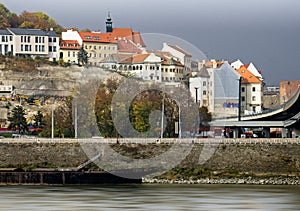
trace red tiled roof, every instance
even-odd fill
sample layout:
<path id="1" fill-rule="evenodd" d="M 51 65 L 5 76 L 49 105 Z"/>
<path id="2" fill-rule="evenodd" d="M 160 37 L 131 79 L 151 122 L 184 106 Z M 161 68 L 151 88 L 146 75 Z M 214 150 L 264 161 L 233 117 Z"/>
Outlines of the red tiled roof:
<path id="1" fill-rule="evenodd" d="M 106 33 L 110 36 L 114 38 L 113 39 L 117 40 L 125 38 L 128 40 L 130 40 L 136 44 L 141 45 L 143 47 L 145 47 L 146 46 L 141 36 L 140 32 L 133 32 L 131 28 L 113 28 L 113 31 L 110 33 Z"/>
<path id="2" fill-rule="evenodd" d="M 120 52 L 137 53 L 141 53 L 141 51 L 132 41 L 124 39 L 121 39 L 117 41 L 118 47 L 118 51 Z"/>
<path id="3" fill-rule="evenodd" d="M 207 61 L 209 62 L 205 62 L 204 65 L 206 68 L 212 68 L 213 66 L 213 62 L 211 61 Z M 219 61 L 215 62 L 217 63 L 217 68 L 220 68 L 224 63 L 225 62 Z"/>
<path id="4" fill-rule="evenodd" d="M 163 57 L 163 60 L 162 65 L 170 65 L 183 66 L 180 62 L 173 59 L 174 58 Z"/>
<path id="5" fill-rule="evenodd" d="M 60 49 L 66 49 L 75 50 L 79 50 L 81 47 L 77 41 L 75 40 L 60 40 Z"/>
<path id="6" fill-rule="evenodd" d="M 148 53 L 153 53 L 157 56 L 161 57 L 165 56 L 169 57 L 173 57 L 173 56 L 170 52 L 164 51 L 151 50 L 147 50 Z"/>
<path id="7" fill-rule="evenodd" d="M 145 60 L 150 54 L 137 54 L 135 55 L 134 55 L 133 59 L 133 63 L 143 63 Z"/>
<path id="8" fill-rule="evenodd" d="M 79 32 L 80 37 L 81 37 L 84 42 L 92 42 L 107 43 L 116 42 L 114 38 L 112 37 L 110 33 L 106 33 L 90 32 Z"/>
<path id="9" fill-rule="evenodd" d="M 145 43 L 144 42 L 140 33 L 141 32 L 134 32 L 133 35 L 133 39 L 134 43 L 141 45 L 142 47 L 146 47 Z"/>
<path id="10" fill-rule="evenodd" d="M 243 83 L 262 83 L 261 80 L 260 80 L 252 73 L 247 69 L 247 65 L 244 65 L 240 67 L 237 71 L 243 78 L 242 84 Z"/>

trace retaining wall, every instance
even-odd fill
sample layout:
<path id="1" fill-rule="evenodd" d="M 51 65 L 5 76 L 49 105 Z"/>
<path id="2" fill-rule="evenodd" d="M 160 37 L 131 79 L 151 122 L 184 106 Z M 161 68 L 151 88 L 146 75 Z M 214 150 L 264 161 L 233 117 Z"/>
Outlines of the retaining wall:
<path id="1" fill-rule="evenodd" d="M 89 159 L 81 147 L 81 142 L 100 144 L 105 143 L 110 143 L 116 151 L 129 150 L 128 155 L 134 152 L 134 158 L 144 158 L 148 156 L 154 156 L 161 151 L 169 150 L 174 150 L 173 153 L 178 153 L 171 147 L 173 143 L 185 145 L 191 146 L 191 153 L 183 160 L 179 166 L 184 167 L 201 167 L 210 169 L 214 171 L 227 169 L 234 170 L 241 172 L 250 172 L 260 174 L 300 174 L 300 139 L 203 139 L 165 139 L 161 140 L 151 139 L 115 139 L 83 140 L 85 139 L 0 139 L 0 166 L 24 164 L 42 166 L 63 166 L 76 167 L 85 162 Z M 204 163 L 199 162 L 200 155 L 204 153 L 210 153 L 209 149 L 213 150 L 212 156 Z"/>

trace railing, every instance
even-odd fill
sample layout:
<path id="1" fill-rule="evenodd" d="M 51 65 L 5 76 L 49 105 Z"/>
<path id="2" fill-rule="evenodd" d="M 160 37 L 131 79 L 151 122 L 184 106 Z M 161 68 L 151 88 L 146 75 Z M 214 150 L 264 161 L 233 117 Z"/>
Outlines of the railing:
<path id="1" fill-rule="evenodd" d="M 289 108 L 299 99 L 300 95 L 300 86 L 297 91 L 288 101 L 283 104 L 271 109 L 264 110 L 258 113 L 245 115 L 240 116 L 245 118 L 248 117 L 258 117 L 258 116 L 270 113 L 276 112 L 276 111 L 280 112 L 281 109 L 285 110 Z M 230 117 L 221 117 L 216 119 L 216 120 L 231 119 L 236 119 L 239 117 L 237 116 L 234 116 Z M 300 108 L 299 111 L 300 113 Z"/>

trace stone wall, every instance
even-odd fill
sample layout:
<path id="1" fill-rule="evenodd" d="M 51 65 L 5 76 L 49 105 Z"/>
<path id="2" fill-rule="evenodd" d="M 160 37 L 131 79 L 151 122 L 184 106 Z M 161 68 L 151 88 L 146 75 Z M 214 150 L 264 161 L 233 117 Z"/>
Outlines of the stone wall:
<path id="1" fill-rule="evenodd" d="M 157 156 L 158 151 L 174 150 L 173 153 L 176 154 L 176 148 L 171 149 L 173 143 L 185 145 L 189 145 L 192 149 L 190 154 L 183 160 L 179 166 L 184 167 L 201 167 L 216 171 L 227 169 L 228 170 L 235 170 L 239 172 L 246 172 L 260 174 L 300 174 L 300 139 L 266 139 L 262 140 L 246 139 L 220 139 L 216 140 L 210 139 L 192 139 L 172 140 L 167 139 L 162 141 L 150 139 L 145 140 L 127 139 L 126 140 L 120 139 L 118 141 L 113 139 L 102 139 L 100 140 L 79 140 L 97 144 L 110 143 L 114 150 L 124 153 L 135 158 L 135 159 L 140 157 L 144 159 L 153 156 Z M 0 165 L 3 166 L 23 164 L 28 164 L 42 166 L 63 166 L 76 167 L 89 160 L 82 148 L 78 140 L 45 139 L 41 140 L 33 139 L 0 139 Z M 210 158 L 204 163 L 199 162 L 199 158 L 205 157 L 206 153 Z"/>

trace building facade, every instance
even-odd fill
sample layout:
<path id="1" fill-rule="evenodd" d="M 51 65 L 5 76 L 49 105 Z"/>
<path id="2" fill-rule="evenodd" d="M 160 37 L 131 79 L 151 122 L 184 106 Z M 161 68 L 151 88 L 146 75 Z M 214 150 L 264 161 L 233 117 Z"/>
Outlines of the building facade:
<path id="1" fill-rule="evenodd" d="M 53 31 L 45 31 L 38 29 L 9 28 L 0 30 L 0 37 L 1 35 L 0 43 L 0 53 L 3 55 L 21 56 L 42 57 L 49 59 L 51 61 L 57 61 L 59 58 L 59 38 L 57 34 Z"/>
<path id="2" fill-rule="evenodd" d="M 179 61 L 184 67 L 184 74 L 186 75 L 191 71 L 192 67 L 192 55 L 184 50 L 178 46 L 173 46 L 169 44 L 165 43 L 163 43 L 163 46 L 162 51 L 169 52 L 175 57 L 179 59 Z"/>
<path id="3" fill-rule="evenodd" d="M 243 79 L 242 81 L 241 88 L 241 111 L 245 114 L 253 114 L 262 112 L 263 104 L 263 82 L 257 77 L 249 70 L 248 71 L 247 66 L 243 65 L 237 71 Z"/>
<path id="4" fill-rule="evenodd" d="M 281 81 L 280 82 L 280 104 L 283 104 L 290 100 L 295 94 L 298 90 L 300 86 L 300 80 L 283 80 Z"/>

